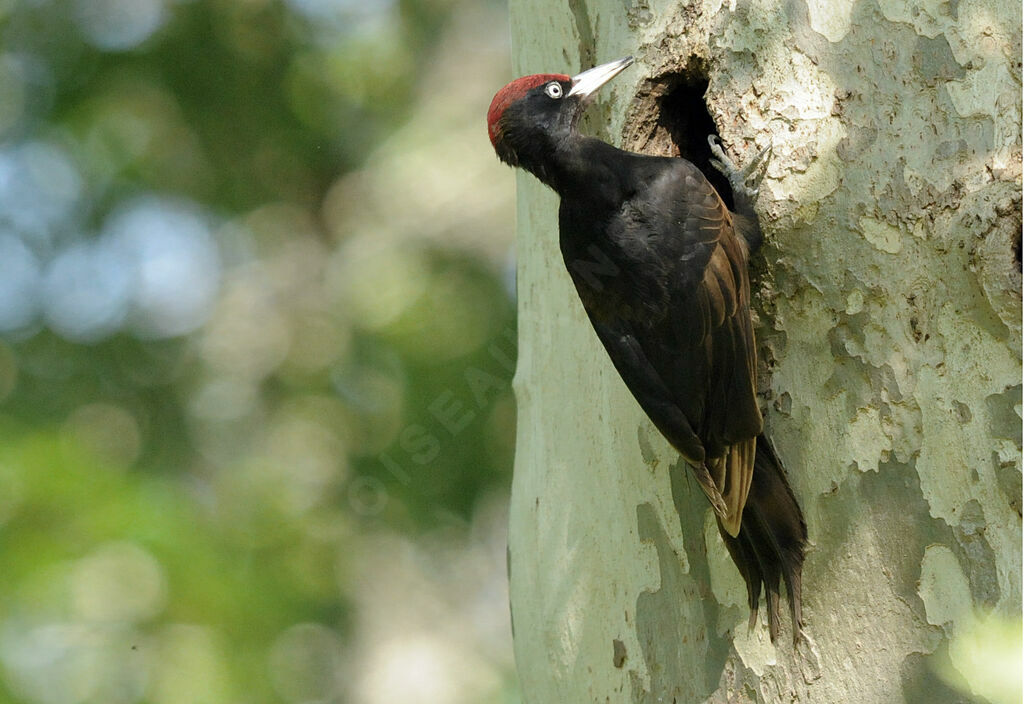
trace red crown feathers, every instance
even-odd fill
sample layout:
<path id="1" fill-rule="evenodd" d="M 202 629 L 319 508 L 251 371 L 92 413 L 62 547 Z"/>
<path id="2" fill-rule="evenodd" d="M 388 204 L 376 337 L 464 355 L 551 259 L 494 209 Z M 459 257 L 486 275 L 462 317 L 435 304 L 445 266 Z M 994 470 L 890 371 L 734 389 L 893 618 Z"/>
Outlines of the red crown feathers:
<path id="1" fill-rule="evenodd" d="M 487 114 L 488 131 L 492 146 L 496 147 L 499 133 L 498 123 L 507 107 L 523 97 L 527 92 L 540 85 L 553 81 L 565 82 L 571 80 L 570 76 L 562 74 L 535 74 L 518 78 L 505 86 L 496 93 L 492 101 Z"/>

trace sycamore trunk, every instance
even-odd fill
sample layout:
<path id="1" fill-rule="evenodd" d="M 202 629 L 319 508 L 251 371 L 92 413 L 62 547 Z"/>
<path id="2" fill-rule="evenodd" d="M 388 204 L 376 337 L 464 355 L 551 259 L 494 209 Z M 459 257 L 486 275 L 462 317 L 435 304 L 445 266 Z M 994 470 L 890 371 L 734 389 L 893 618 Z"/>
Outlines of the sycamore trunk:
<path id="1" fill-rule="evenodd" d="M 748 633 L 744 586 L 723 547 L 706 500 L 680 460 L 640 411 L 600 347 L 561 262 L 557 241 L 557 197 L 527 174 L 518 176 L 519 430 L 510 522 L 510 577 L 516 656 L 526 702 L 876 702 L 1019 701 L 1019 654 L 993 673 L 985 670 L 1019 643 L 1021 596 L 1021 426 L 1020 313 L 1021 143 L 1020 4 L 1015 2 L 767 1 L 756 2 L 571 0 L 565 5 L 534 0 L 511 0 L 515 71 L 569 73 L 633 53 L 638 63 L 602 90 L 583 130 L 637 152 L 697 155 L 708 131 L 717 130 L 738 162 L 774 145 L 758 206 L 767 244 L 753 262 L 765 421 L 806 515 L 812 545 L 804 573 L 804 616 L 812 642 L 794 652 L 786 634 L 772 646 L 763 621 Z"/>

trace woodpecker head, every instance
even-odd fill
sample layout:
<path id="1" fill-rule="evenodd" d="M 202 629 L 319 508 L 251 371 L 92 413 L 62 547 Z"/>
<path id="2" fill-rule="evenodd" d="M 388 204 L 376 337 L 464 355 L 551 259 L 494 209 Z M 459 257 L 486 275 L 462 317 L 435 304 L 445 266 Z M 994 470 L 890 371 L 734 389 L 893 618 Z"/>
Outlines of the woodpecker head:
<path id="1" fill-rule="evenodd" d="M 491 142 L 499 158 L 512 166 L 530 166 L 527 154 L 550 149 L 562 138 L 566 137 L 574 131 L 590 96 L 601 86 L 631 64 L 634 60 L 632 56 L 601 65 L 572 77 L 562 74 L 538 74 L 521 77 L 506 85 L 494 96 L 487 114 L 488 130 Z"/>

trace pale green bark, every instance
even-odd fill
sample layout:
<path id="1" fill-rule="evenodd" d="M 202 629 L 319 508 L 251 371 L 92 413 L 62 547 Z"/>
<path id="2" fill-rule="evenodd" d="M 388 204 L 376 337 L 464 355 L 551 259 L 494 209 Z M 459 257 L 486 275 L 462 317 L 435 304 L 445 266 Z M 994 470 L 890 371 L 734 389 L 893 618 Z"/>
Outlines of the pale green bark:
<path id="1" fill-rule="evenodd" d="M 1007 2 L 742 1 L 639 2 L 513 0 L 511 11 L 517 73 L 570 72 L 632 53 L 639 62 L 603 89 L 585 128 L 622 146 L 652 150 L 649 104 L 634 101 L 648 79 L 704 61 L 711 82 L 707 102 L 726 143 L 741 161 L 771 142 L 775 148 L 758 206 L 769 243 L 755 263 L 762 360 L 772 371 L 765 383 L 767 422 L 805 512 L 812 543 L 804 575 L 805 619 L 817 649 L 770 645 L 763 622 L 748 634 L 743 584 L 721 545 L 703 495 L 628 394 L 590 329 L 557 251 L 556 197 L 527 174 L 518 176 L 520 366 L 515 380 L 520 412 L 510 531 L 510 577 L 517 662 L 527 702 L 955 702 L 953 686 L 1000 701 L 994 678 L 973 666 L 967 643 L 994 623 L 983 614 L 1019 618 L 1021 599 L 1020 274 L 1013 250 L 1020 233 L 1020 4 Z"/>

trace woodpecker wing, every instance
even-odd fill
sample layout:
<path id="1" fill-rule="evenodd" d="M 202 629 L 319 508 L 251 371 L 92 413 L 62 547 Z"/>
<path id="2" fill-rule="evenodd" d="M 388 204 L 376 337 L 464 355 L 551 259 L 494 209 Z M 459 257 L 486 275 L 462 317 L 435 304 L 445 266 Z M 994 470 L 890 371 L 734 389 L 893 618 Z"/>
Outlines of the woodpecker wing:
<path id="1" fill-rule="evenodd" d="M 756 349 L 749 308 L 748 252 L 746 242 L 737 235 L 733 217 L 709 182 L 695 166 L 683 160 L 675 160 L 653 180 L 650 188 L 636 195 L 631 211 L 641 213 L 652 234 L 648 245 L 659 260 L 675 262 L 675 267 L 665 272 L 668 299 L 663 316 L 653 316 L 637 329 L 641 344 L 655 368 L 668 380 L 677 400 L 704 443 L 708 457 L 706 465 L 725 502 L 727 514 L 721 521 L 730 535 L 737 536 L 753 472 L 756 438 L 763 426 L 756 398 Z M 638 232 L 636 225 L 625 228 Z M 665 210 L 664 203 L 675 204 Z"/>
<path id="2" fill-rule="evenodd" d="M 730 536 L 738 534 L 753 471 L 756 439 L 763 425 L 755 394 L 756 351 L 750 316 L 746 242 L 736 234 L 732 217 L 715 190 L 696 167 L 683 159 L 646 159 L 637 163 L 649 172 L 631 180 L 643 186 L 625 198 L 619 211 L 603 227 L 610 259 L 618 264 L 614 278 L 595 290 L 594 282 L 569 267 L 589 317 L 621 376 L 658 429 L 694 465 L 695 473 Z M 563 253 L 568 228 L 570 242 L 592 216 L 570 204 L 562 209 Z M 701 449 L 685 441 L 695 434 Z"/>
<path id="3" fill-rule="evenodd" d="M 735 496 L 729 503 L 722 493 L 724 475 L 717 480 L 708 469 L 708 460 L 714 468 L 721 463 L 715 458 L 707 458 L 703 444 L 694 432 L 689 420 L 674 399 L 674 395 L 651 363 L 641 345 L 639 336 L 629 321 L 605 322 L 590 315 L 592 324 L 617 370 L 640 405 L 659 430 L 693 468 L 694 476 L 721 520 L 732 526 L 734 516 L 741 516 L 742 500 L 737 507 Z"/>

